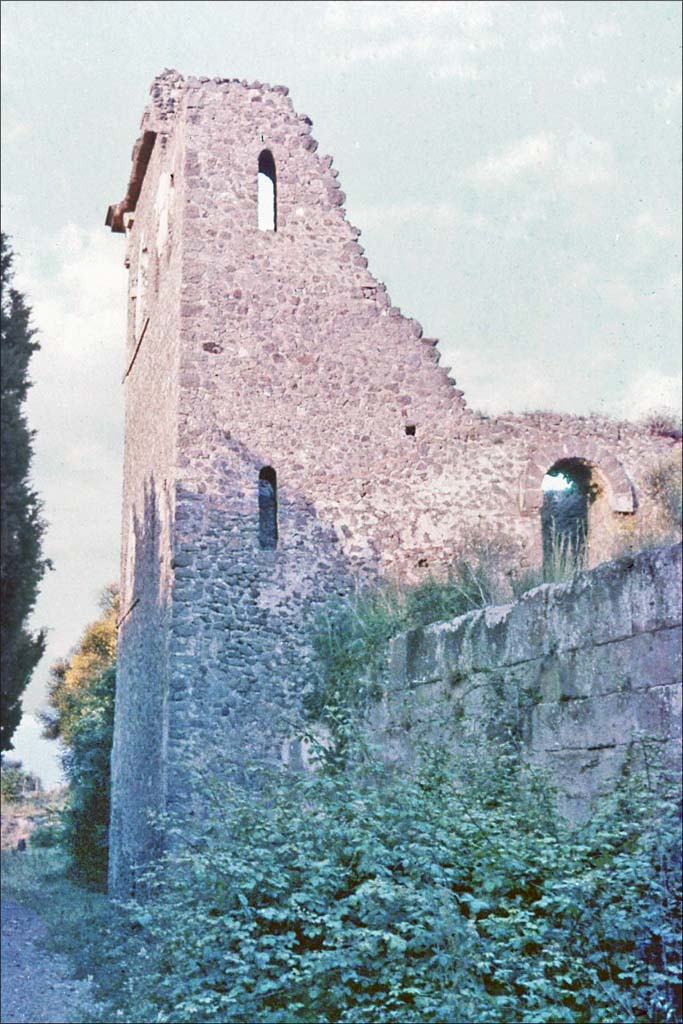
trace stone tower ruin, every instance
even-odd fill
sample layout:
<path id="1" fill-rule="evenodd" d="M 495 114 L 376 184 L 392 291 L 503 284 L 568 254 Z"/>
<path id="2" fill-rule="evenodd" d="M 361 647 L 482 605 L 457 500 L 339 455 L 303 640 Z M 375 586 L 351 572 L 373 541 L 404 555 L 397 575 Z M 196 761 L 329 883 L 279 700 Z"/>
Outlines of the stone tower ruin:
<path id="1" fill-rule="evenodd" d="M 238 767 L 253 751 L 274 755 L 282 741 L 281 711 L 296 707 L 310 679 L 311 655 L 305 643 L 305 625 L 328 598 L 351 590 L 359 580 L 413 580 L 445 571 L 462 539 L 477 531 L 514 540 L 531 565 L 541 559 L 541 481 L 549 469 L 580 467 L 591 488 L 588 552 L 591 564 L 609 555 L 611 544 L 649 510 L 642 474 L 673 443 L 627 423 L 545 414 L 488 417 L 471 411 L 418 322 L 404 316 L 369 270 L 330 156 L 319 156 L 308 116 L 296 114 L 286 88 L 230 79 L 187 78 L 168 70 L 153 82 L 124 198 L 108 209 L 107 226 L 126 237 L 129 277 L 127 346 L 123 377 L 126 399 L 119 645 L 110 848 L 111 890 L 125 893 L 156 843 L 148 816 L 188 800 L 187 763 L 201 755 Z"/>

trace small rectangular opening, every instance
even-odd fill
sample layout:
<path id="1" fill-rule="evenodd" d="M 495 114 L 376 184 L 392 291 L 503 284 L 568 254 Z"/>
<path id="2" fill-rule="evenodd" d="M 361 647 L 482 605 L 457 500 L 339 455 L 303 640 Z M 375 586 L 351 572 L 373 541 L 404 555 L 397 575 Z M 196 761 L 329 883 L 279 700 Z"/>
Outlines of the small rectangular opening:
<path id="1" fill-rule="evenodd" d="M 259 471 L 258 490 L 259 526 L 258 537 L 261 548 L 268 549 L 276 549 L 278 544 L 278 526 L 277 479 L 276 472 L 271 466 L 266 466 Z"/>
<path id="2" fill-rule="evenodd" d="M 405 424 L 405 435 L 413 437 L 416 435 L 416 426 L 413 424 Z"/>

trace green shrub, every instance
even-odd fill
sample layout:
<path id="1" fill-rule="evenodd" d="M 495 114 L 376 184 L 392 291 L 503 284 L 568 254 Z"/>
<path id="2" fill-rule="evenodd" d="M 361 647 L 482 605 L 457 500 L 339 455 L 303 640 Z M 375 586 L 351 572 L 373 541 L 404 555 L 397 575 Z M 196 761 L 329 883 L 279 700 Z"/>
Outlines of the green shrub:
<path id="1" fill-rule="evenodd" d="M 0 768 L 0 775 L 1 793 L 3 802 L 14 803 L 20 801 L 23 797 L 27 786 L 30 781 L 30 776 L 21 766 L 19 762 L 3 762 Z"/>
<path id="2" fill-rule="evenodd" d="M 646 428 L 652 436 L 670 438 L 676 440 L 680 440 L 683 435 L 681 416 L 671 408 L 651 411 L 644 420 L 644 424 Z"/>
<path id="3" fill-rule="evenodd" d="M 108 835 L 110 804 L 110 762 L 113 734 L 116 642 L 119 602 L 117 586 L 112 585 L 104 589 L 100 598 L 101 616 L 86 627 L 76 647 L 67 658 L 52 665 L 48 696 L 49 709 L 42 714 L 45 737 L 61 739 L 64 749 L 62 764 L 69 786 L 67 805 L 63 814 L 61 835 L 70 858 L 74 876 L 80 881 L 102 887 L 106 884 L 108 859 Z M 59 835 L 59 829 L 53 829 L 50 834 L 53 839 Z"/>
<path id="4" fill-rule="evenodd" d="M 470 560 L 463 558 L 454 563 L 444 581 L 431 577 L 414 587 L 400 588 L 390 584 L 361 591 L 351 598 L 332 601 L 317 617 L 312 630 L 312 645 L 317 658 L 318 672 L 305 702 L 306 711 L 314 719 L 336 726 L 351 711 L 359 710 L 381 695 L 381 686 L 376 680 L 391 638 L 405 630 L 449 619 L 492 603 L 496 598 L 498 586 L 493 569 L 483 560 Z"/>
<path id="5" fill-rule="evenodd" d="M 683 515 L 683 504 L 680 460 L 671 458 L 660 462 L 649 471 L 646 477 L 646 486 L 659 510 L 661 516 L 663 529 L 675 534 L 680 534 Z"/>
<path id="6" fill-rule="evenodd" d="M 541 774 L 528 768 L 505 743 L 498 750 L 473 749 L 456 759 L 439 749 L 425 750 L 418 764 L 395 771 L 368 761 L 344 772 L 303 775 L 271 769 L 266 788 L 261 767 L 258 791 L 204 779 L 204 791 L 213 797 L 213 810 L 193 827 L 169 831 L 175 847 L 147 878 L 147 901 L 127 908 L 129 927 L 121 942 L 108 943 L 106 972 L 124 981 L 102 1008 L 102 1020 L 173 1022 L 322 1022 L 555 1021 L 673 1021 L 674 984 L 680 983 L 680 930 L 676 906 L 680 894 L 679 817 L 670 786 L 634 771 L 587 825 L 573 833 L 555 814 L 553 794 Z"/>
<path id="7" fill-rule="evenodd" d="M 101 887 L 106 884 L 108 859 L 108 836 L 110 805 L 110 761 L 113 731 L 115 683 L 115 666 L 111 666 L 96 675 L 78 695 L 78 707 L 74 711 L 68 746 L 62 760 L 65 774 L 69 783 L 69 794 L 64 817 L 63 837 L 66 848 L 71 857 L 75 876 L 81 880 Z"/>
<path id="8" fill-rule="evenodd" d="M 40 821 L 31 833 L 30 840 L 31 847 L 36 848 L 47 849 L 61 847 L 65 844 L 65 829 L 62 815 L 50 814 Z"/>

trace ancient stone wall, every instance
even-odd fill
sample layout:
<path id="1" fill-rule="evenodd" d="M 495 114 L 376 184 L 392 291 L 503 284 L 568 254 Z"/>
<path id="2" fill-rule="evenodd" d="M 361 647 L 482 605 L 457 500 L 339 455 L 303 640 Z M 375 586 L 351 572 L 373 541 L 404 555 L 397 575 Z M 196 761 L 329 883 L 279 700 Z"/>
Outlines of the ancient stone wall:
<path id="1" fill-rule="evenodd" d="M 334 529 L 351 568 L 364 574 L 372 561 L 380 573 L 412 578 L 443 569 L 463 537 L 476 531 L 514 536 L 531 561 L 540 556 L 541 478 L 559 458 L 583 458 L 595 465 L 601 492 L 593 517 L 601 528 L 592 532 L 591 563 L 612 555 L 611 538 L 627 531 L 637 501 L 644 515 L 642 474 L 655 455 L 668 451 L 669 440 L 652 437 L 633 425 L 564 416 L 486 418 L 470 411 L 447 371 L 439 367 L 435 339 L 424 339 L 421 326 L 393 307 L 383 285 L 370 275 L 356 229 L 347 222 L 331 157 L 318 157 L 308 118 L 296 115 L 285 92 L 236 82 L 189 82 L 187 88 L 188 145 L 185 183 L 191 191 L 185 231 L 185 356 L 194 386 L 187 391 L 196 418 L 198 397 L 208 422 L 225 426 L 261 462 L 275 466 L 280 484 L 315 506 L 317 518 Z M 277 175 L 277 231 L 258 231 L 256 171 L 264 146 L 273 154 Z M 192 464 L 211 491 L 226 493 L 206 465 L 207 436 L 194 435 Z M 220 450 L 220 434 L 211 440 Z"/>
<path id="2" fill-rule="evenodd" d="M 594 475 L 597 495 L 589 516 L 589 560 L 597 561 L 655 514 L 644 482 L 650 466 L 670 455 L 676 439 L 654 436 L 634 425 L 546 414 L 492 418 L 471 411 L 420 325 L 392 306 L 385 287 L 370 274 L 356 228 L 348 223 L 332 157 L 318 155 L 309 118 L 296 113 L 285 88 L 225 79 L 194 79 L 166 71 L 153 84 L 126 194 L 106 215 L 111 230 L 127 233 L 130 305 L 125 375 L 126 417 L 122 563 L 123 615 L 120 632 L 113 780 L 113 887 L 151 842 L 145 822 L 149 809 L 186 807 L 195 793 L 186 773 L 198 752 L 221 771 L 277 750 L 315 670 L 306 639 L 307 623 L 328 598 L 349 592 L 360 581 L 388 578 L 410 581 L 445 572 L 459 546 L 477 536 L 514 543 L 517 566 L 541 561 L 541 475 L 560 459 L 584 459 Z M 275 230 L 258 228 L 258 167 L 274 168 Z M 263 544 L 263 474 L 267 472 L 277 504 L 277 545 Z"/>
<path id="3" fill-rule="evenodd" d="M 562 811 L 575 820 L 585 815 L 594 796 L 611 788 L 633 740 L 650 740 L 674 766 L 681 763 L 681 546 L 677 545 L 622 558 L 578 575 L 571 583 L 536 587 L 515 604 L 473 612 L 453 620 L 405 633 L 392 642 L 384 700 L 371 713 L 372 734 L 388 758 L 397 761 L 413 756 L 416 740 L 440 736 L 455 744 L 464 729 L 483 728 L 486 742 L 494 742 L 501 727 L 512 727 L 522 738 L 534 762 L 548 768 L 559 789 Z"/>
<path id="4" fill-rule="evenodd" d="M 121 565 L 121 615 L 118 634 L 117 684 L 113 756 L 112 819 L 110 834 L 110 876 L 116 892 L 129 889 L 131 864 L 143 860 L 155 843 L 148 813 L 163 811 L 166 805 L 168 693 L 168 627 L 173 576 L 172 561 L 177 450 L 177 408 L 180 385 L 178 297 L 181 283 L 180 201 L 173 184 L 182 154 L 182 130 L 175 132 L 172 140 L 164 130 L 168 93 L 159 94 L 143 120 L 143 130 L 154 135 L 135 213 L 127 213 L 125 263 L 129 269 L 128 336 L 121 381 L 114 384 L 125 388 L 125 438 Z"/>

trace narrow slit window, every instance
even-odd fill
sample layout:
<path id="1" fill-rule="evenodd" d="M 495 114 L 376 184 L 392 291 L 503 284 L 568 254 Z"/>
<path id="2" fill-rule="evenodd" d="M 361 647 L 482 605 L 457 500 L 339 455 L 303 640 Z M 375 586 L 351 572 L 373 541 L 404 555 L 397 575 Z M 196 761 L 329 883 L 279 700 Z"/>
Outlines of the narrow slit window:
<path id="1" fill-rule="evenodd" d="M 258 489 L 259 523 L 259 544 L 262 549 L 276 549 L 278 541 L 277 505 L 277 478 L 275 470 L 269 466 L 261 468 L 259 475 Z"/>
<path id="2" fill-rule="evenodd" d="M 257 213 L 258 223 L 258 229 L 262 231 L 277 231 L 277 195 L 275 162 L 271 150 L 264 150 L 259 154 L 258 165 L 258 209 Z"/>

